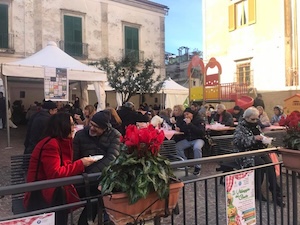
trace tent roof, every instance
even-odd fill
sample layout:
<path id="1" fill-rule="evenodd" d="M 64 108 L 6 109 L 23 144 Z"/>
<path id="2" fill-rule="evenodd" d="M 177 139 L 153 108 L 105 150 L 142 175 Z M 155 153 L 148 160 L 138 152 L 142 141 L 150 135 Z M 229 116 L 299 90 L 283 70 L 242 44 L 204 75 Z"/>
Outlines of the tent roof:
<path id="1" fill-rule="evenodd" d="M 165 92 L 163 93 L 167 94 L 188 94 L 189 90 L 189 89 L 184 87 L 176 82 L 170 78 L 168 78 L 168 79 L 164 81 L 163 85 L 159 93 Z"/>
<path id="2" fill-rule="evenodd" d="M 49 42 L 46 47 L 34 54 L 24 59 L 15 62 L 7 63 L 2 64 L 2 74 L 6 76 L 24 77 L 35 78 L 44 78 L 44 67 L 61 68 L 68 68 L 68 76 L 69 80 L 95 81 L 106 81 L 107 79 L 106 73 L 95 68 L 84 64 L 70 56 L 59 48 L 57 46 L 55 42 Z"/>

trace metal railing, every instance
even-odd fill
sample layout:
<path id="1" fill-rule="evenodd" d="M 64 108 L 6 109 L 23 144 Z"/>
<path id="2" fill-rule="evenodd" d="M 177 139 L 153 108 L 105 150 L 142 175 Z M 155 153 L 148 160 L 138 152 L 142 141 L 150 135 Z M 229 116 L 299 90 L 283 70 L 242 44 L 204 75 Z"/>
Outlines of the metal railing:
<path id="1" fill-rule="evenodd" d="M 131 49 L 123 49 L 122 52 L 123 58 L 126 59 L 131 60 L 129 61 L 143 62 L 144 60 L 144 51 L 135 50 Z"/>
<path id="2" fill-rule="evenodd" d="M 14 52 L 14 36 L 13 34 L 5 33 L 0 33 L 0 52 L 6 52 L 11 51 L 9 52 Z"/>
<path id="3" fill-rule="evenodd" d="M 186 225 L 199 224 L 218 224 L 222 225 L 226 223 L 225 190 L 224 186 L 220 184 L 219 179 L 227 175 L 252 170 L 257 170 L 270 167 L 277 164 L 271 163 L 266 164 L 245 169 L 236 170 L 224 173 L 208 171 L 207 176 L 194 176 L 184 177 L 184 181 L 185 185 L 182 191 L 178 203 L 180 213 L 177 215 L 172 215 L 167 218 L 163 218 L 155 223 Z M 286 202 L 286 207 L 278 206 L 272 200 L 269 194 L 265 195 L 268 201 L 264 203 L 260 196 L 256 202 L 256 213 L 257 224 L 275 224 L 294 225 L 298 224 L 298 195 L 297 190 L 299 187 L 297 180 L 297 173 L 289 171 L 282 167 L 282 162 L 279 162 L 280 168 L 280 176 L 276 179 L 282 190 L 281 196 L 287 196 L 282 199 Z M 0 187 L 0 196 L 7 196 L 0 199 L 0 203 L 8 199 L 11 194 L 22 193 L 35 190 L 72 184 L 83 184 L 84 176 L 77 176 L 23 184 Z M 220 162 L 229 161 L 242 157 L 249 156 L 256 156 L 276 151 L 276 147 L 248 152 L 236 153 L 183 161 L 172 162 L 171 167 L 175 169 L 181 167 L 192 166 L 201 163 L 202 165 L 202 172 L 206 168 L 215 168 Z M 55 211 L 60 209 L 71 208 L 75 206 L 84 206 L 89 200 L 85 199 L 75 203 L 59 206 L 33 212 L 13 215 L 0 219 L 0 221 L 28 216 L 42 213 Z M 100 174 L 90 174 L 88 177 L 90 181 L 94 181 L 98 178 Z M 262 187 L 262 192 L 269 193 L 269 188 L 267 182 Z M 76 223 L 73 213 L 71 213 L 71 224 Z M 101 213 L 98 213 L 98 224 L 102 224 L 101 219 Z M 98 201 L 98 198 L 92 197 L 92 201 Z M 100 212 L 102 207 L 98 204 Z"/>
<path id="4" fill-rule="evenodd" d="M 84 59 L 88 58 L 88 44 L 86 43 L 76 42 L 72 42 L 60 40 L 59 43 L 59 47 L 64 51 L 70 55 L 74 57 L 84 58 Z"/>

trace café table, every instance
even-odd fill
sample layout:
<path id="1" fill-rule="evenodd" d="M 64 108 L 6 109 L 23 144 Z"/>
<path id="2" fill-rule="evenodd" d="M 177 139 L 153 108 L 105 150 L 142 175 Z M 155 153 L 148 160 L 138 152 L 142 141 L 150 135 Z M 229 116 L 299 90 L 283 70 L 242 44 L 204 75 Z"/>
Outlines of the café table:
<path id="1" fill-rule="evenodd" d="M 274 131 L 282 130 L 286 130 L 286 127 L 282 126 L 276 126 L 272 125 L 268 127 L 265 127 L 263 130 L 263 132 Z"/>
<path id="2" fill-rule="evenodd" d="M 161 129 L 164 133 L 166 139 L 171 140 L 174 135 L 178 135 L 185 134 L 183 132 L 179 132 L 175 130 L 173 130 Z"/>
<path id="3" fill-rule="evenodd" d="M 235 130 L 235 127 L 225 126 L 217 126 L 209 124 L 206 125 L 206 130 L 219 131 L 231 131 Z"/>

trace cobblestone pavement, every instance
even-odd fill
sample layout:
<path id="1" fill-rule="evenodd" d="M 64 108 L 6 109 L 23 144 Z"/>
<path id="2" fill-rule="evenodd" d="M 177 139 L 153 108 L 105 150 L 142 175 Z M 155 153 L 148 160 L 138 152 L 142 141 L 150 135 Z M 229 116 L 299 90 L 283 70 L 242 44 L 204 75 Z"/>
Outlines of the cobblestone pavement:
<path id="1" fill-rule="evenodd" d="M 216 179 L 209 179 L 206 183 L 203 181 L 195 183 L 187 183 L 184 188 L 185 196 L 185 205 L 183 205 L 182 199 L 182 195 L 180 195 L 179 206 L 180 210 L 180 214 L 174 217 L 174 224 L 179 225 L 183 224 L 184 217 L 187 225 L 195 225 L 195 215 L 197 215 L 197 225 L 206 224 L 206 217 L 209 225 L 217 224 L 215 219 L 218 218 L 220 225 L 226 225 L 225 200 L 225 193 L 224 186 L 219 184 Z M 16 129 L 11 129 L 11 147 L 7 148 L 6 130 L 0 130 L 0 150 L 1 154 L 0 161 L 0 186 L 10 185 L 10 156 L 23 154 L 24 146 L 23 148 L 23 143 L 26 131 L 26 127 L 21 125 Z M 288 206 L 283 209 L 283 223 L 281 223 L 281 212 L 279 207 L 274 207 L 273 203 L 270 203 L 269 212 L 267 212 L 267 202 L 262 202 L 260 211 L 260 204 L 257 202 L 256 206 L 257 210 L 257 218 L 260 218 L 260 212 L 263 219 L 263 224 L 288 224 L 287 219 L 288 217 L 292 218 L 292 214 L 287 215 Z M 0 200 L 0 218 L 6 217 L 12 215 L 11 208 L 11 201 L 10 196 L 6 196 Z M 202 165 L 202 170 L 201 177 L 216 174 L 215 169 L 217 165 L 213 163 L 209 164 Z M 162 220 L 162 224 L 170 224 L 170 217 Z M 290 210 L 292 213 L 292 203 L 290 198 Z M 190 179 L 197 178 L 190 175 Z M 274 218 L 274 213 L 276 213 L 276 221 Z M 283 178 L 285 184 L 285 175 Z M 207 202 L 207 211 L 205 211 L 206 207 Z M 299 192 L 298 194 L 298 200 L 299 198 Z M 195 212 L 195 208 L 198 210 Z M 206 185 L 207 187 L 205 192 Z"/>

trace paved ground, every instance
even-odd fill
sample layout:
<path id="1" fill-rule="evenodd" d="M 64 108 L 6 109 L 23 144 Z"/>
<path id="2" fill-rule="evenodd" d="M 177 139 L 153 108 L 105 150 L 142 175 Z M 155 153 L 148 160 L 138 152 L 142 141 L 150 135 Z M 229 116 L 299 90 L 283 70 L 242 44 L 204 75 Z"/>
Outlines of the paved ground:
<path id="1" fill-rule="evenodd" d="M 224 186 L 219 184 L 214 178 L 206 182 L 190 183 L 185 185 L 185 205 L 183 205 L 182 199 L 182 195 L 180 195 L 179 208 L 180 206 L 180 214 L 175 217 L 174 224 L 181 225 L 183 224 L 183 219 L 187 220 L 187 225 L 195 225 L 195 215 L 197 215 L 198 223 L 199 225 L 206 224 L 206 216 L 208 220 L 208 224 L 216 224 L 216 218 L 220 218 L 218 220 L 220 225 L 226 224 L 225 203 L 225 193 Z M 6 130 L 0 130 L 0 186 L 4 186 L 10 184 L 10 157 L 13 155 L 18 155 L 23 153 L 23 143 L 26 131 L 26 126 L 20 126 L 16 129 L 11 129 L 11 147 L 7 148 Z M 278 207 L 274 207 L 272 203 L 269 206 L 269 214 L 267 211 L 267 203 L 263 202 L 261 208 L 262 217 L 264 222 L 261 224 L 280 224 L 281 219 L 280 208 Z M 6 217 L 12 215 L 11 208 L 11 204 L 10 195 L 0 199 L 0 218 Z M 217 165 L 215 164 L 208 164 L 203 166 L 201 177 L 216 174 L 215 169 Z M 283 224 L 289 224 L 286 219 L 292 215 L 287 215 L 288 206 L 283 209 Z M 162 224 L 170 224 L 170 218 L 162 219 Z M 259 218 L 260 212 L 260 207 L 257 203 L 257 218 Z M 276 221 L 273 216 L 276 211 Z M 292 210 L 292 205 L 290 205 L 290 210 Z M 218 191 L 216 195 L 215 189 Z M 206 209 L 205 203 L 207 203 L 207 207 Z M 195 178 L 191 176 L 190 179 Z M 267 220 L 271 217 L 270 221 Z M 286 191 L 286 187 L 283 189 Z"/>

